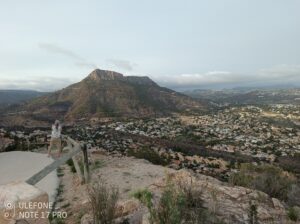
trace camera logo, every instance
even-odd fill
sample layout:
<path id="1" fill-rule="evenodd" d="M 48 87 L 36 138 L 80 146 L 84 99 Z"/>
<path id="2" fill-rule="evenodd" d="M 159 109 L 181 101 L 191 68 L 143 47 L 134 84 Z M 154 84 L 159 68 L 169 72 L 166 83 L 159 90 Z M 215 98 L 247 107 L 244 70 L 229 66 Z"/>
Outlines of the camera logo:
<path id="1" fill-rule="evenodd" d="M 11 202 L 7 201 L 5 202 L 4 203 L 4 218 L 8 220 L 10 220 L 14 218 L 15 216 L 15 204 Z"/>

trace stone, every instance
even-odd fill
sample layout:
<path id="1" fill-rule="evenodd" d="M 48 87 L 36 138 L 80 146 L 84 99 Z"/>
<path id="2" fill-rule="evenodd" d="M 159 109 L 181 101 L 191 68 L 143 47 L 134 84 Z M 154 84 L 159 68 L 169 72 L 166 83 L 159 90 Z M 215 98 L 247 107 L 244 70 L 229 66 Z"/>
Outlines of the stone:
<path id="1" fill-rule="evenodd" d="M 231 186 L 214 178 L 205 176 L 201 174 L 195 174 L 186 170 L 180 170 L 168 175 L 170 179 L 176 183 L 187 184 L 191 183 L 198 188 L 201 189 L 201 197 L 203 201 L 203 206 L 214 211 L 216 215 L 222 219 L 226 223 L 249 223 L 247 219 L 250 207 L 249 202 L 253 202 L 257 204 L 257 214 L 259 223 L 271 223 L 278 224 L 287 223 L 286 213 L 283 205 L 279 200 L 270 198 L 267 194 L 251 189 L 235 186 Z M 160 192 L 165 186 L 165 178 L 163 179 L 157 180 L 150 190 L 153 192 Z M 263 194 L 264 200 L 261 200 Z"/>
<path id="2" fill-rule="evenodd" d="M 283 210 L 284 212 L 285 208 L 284 207 L 278 199 L 274 198 L 272 198 L 272 201 L 275 209 Z"/>
<path id="3" fill-rule="evenodd" d="M 145 214 L 144 214 L 142 218 L 142 223 L 140 224 L 150 224 L 149 217 L 150 219 L 150 213 L 149 212 Z"/>
<path id="4" fill-rule="evenodd" d="M 177 155 L 178 157 L 181 162 L 185 161 L 185 160 L 184 156 L 180 153 L 177 153 Z"/>
<path id="5" fill-rule="evenodd" d="M 33 186 L 21 181 L 16 181 L 4 185 L 0 185 L 0 223 L 14 223 L 14 221 L 22 219 L 27 221 L 28 224 L 49 224 L 49 219 L 48 221 L 47 215 L 52 206 L 49 202 L 49 199 L 47 193 Z"/>
<path id="6" fill-rule="evenodd" d="M 93 223 L 93 218 L 91 214 L 86 214 L 84 215 L 83 215 L 81 219 L 80 224 L 93 224 L 94 222 Z"/>
<path id="7" fill-rule="evenodd" d="M 117 208 L 116 217 L 121 217 L 125 216 L 134 212 L 139 209 L 141 205 L 139 201 L 135 199 L 127 199 L 129 200 L 118 202 L 117 204 Z"/>

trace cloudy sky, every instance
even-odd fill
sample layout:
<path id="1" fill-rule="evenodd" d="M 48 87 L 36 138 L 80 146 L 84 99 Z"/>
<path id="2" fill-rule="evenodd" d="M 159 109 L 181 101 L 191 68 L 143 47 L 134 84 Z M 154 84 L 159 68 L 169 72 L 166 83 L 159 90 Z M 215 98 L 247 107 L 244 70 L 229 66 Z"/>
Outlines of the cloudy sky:
<path id="1" fill-rule="evenodd" d="M 28 0 L 24 1 L 14 0 L 0 0 L 0 89 L 33 89 L 46 91 L 59 89 L 71 83 L 81 80 L 95 68 L 114 70 L 127 75 L 147 75 L 162 85 L 174 88 L 198 88 L 235 86 L 293 84 L 300 85 L 300 0 L 294 0 L 178 0 L 128 0 L 124 1 L 118 0 Z"/>

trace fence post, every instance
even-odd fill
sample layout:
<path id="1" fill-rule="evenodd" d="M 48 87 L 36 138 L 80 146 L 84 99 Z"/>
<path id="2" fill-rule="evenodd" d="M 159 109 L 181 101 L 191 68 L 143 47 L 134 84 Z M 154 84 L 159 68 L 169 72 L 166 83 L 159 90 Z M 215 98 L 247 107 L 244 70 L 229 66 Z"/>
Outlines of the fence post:
<path id="1" fill-rule="evenodd" d="M 90 178 L 89 166 L 88 155 L 87 150 L 87 146 L 85 143 L 83 146 L 83 152 L 84 162 L 83 160 L 84 164 L 84 173 L 85 183 L 88 183 Z"/>
<path id="2" fill-rule="evenodd" d="M 30 151 L 30 142 L 29 138 L 26 139 L 27 145 L 27 151 Z"/>
<path id="3" fill-rule="evenodd" d="M 79 178 L 81 184 L 84 182 L 83 179 L 82 171 L 81 171 L 80 167 L 76 158 L 76 156 L 75 154 L 72 158 L 73 163 L 77 174 Z M 72 147 L 70 142 L 68 142 L 68 146 L 70 150 L 71 149 L 72 151 Z M 81 147 L 80 145 L 79 147 Z"/>

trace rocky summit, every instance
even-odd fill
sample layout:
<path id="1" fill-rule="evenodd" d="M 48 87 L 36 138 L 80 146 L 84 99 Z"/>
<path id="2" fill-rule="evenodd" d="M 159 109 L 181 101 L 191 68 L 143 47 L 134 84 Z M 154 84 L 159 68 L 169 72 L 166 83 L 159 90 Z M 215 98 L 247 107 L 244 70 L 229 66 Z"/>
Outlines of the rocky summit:
<path id="1" fill-rule="evenodd" d="M 147 117 L 159 115 L 164 115 L 179 112 L 199 110 L 205 108 L 202 104 L 185 95 L 176 92 L 167 88 L 161 87 L 148 77 L 134 76 L 125 76 L 116 72 L 96 69 L 80 82 L 71 85 L 61 90 L 32 100 L 18 107 L 14 107 L 10 112 L 6 114 L 4 121 L 16 125 L 30 125 L 28 122 L 32 124 L 45 124 L 51 122 L 56 119 L 59 119 L 70 122 L 82 119 L 96 119 L 106 117 Z"/>

